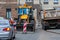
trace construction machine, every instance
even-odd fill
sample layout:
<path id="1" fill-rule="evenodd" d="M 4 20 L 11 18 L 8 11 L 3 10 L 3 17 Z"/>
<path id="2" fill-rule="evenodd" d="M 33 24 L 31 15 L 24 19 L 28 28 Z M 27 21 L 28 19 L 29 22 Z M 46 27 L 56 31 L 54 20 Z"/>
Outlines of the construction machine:
<path id="1" fill-rule="evenodd" d="M 42 27 L 44 30 L 51 29 L 60 29 L 60 10 L 45 10 L 41 12 L 41 17 L 42 19 L 41 24 L 42 22 Z"/>
<path id="2" fill-rule="evenodd" d="M 21 30 L 22 32 L 24 23 L 25 19 L 26 20 L 28 24 L 27 25 L 27 31 L 35 31 L 35 19 L 33 15 L 33 10 L 32 6 L 30 6 L 26 4 L 22 5 L 24 6 L 19 6 L 18 9 L 18 18 L 17 25 L 17 29 Z"/>

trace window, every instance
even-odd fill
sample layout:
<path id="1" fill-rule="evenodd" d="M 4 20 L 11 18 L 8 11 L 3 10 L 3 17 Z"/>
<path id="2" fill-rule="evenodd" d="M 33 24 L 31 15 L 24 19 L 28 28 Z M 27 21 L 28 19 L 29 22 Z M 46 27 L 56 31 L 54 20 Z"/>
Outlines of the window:
<path id="1" fill-rule="evenodd" d="M 0 21 L 0 25 L 8 25 L 8 23 L 3 23 L 5 22 L 1 23 Z"/>
<path id="2" fill-rule="evenodd" d="M 6 11 L 6 18 L 9 18 L 7 19 L 11 18 L 11 8 L 7 8 Z"/>
<path id="3" fill-rule="evenodd" d="M 20 15 L 24 14 L 28 14 L 29 13 L 29 9 L 27 8 L 20 8 L 19 7 L 18 12 Z"/>
<path id="4" fill-rule="evenodd" d="M 58 2 L 58 0 L 54 0 L 54 2 Z"/>
<path id="5" fill-rule="evenodd" d="M 25 1 L 27 2 L 28 0 Z"/>
<path id="6" fill-rule="evenodd" d="M 22 15 L 23 13 L 23 9 L 22 8 L 18 8 L 18 14 Z"/>
<path id="7" fill-rule="evenodd" d="M 9 21 L 4 19 L 2 20 L 0 20 L 0 26 L 5 25 L 9 25 Z"/>
<path id="8" fill-rule="evenodd" d="M 44 0 L 44 2 L 48 2 L 48 0 Z"/>
<path id="9" fill-rule="evenodd" d="M 54 9 L 59 10 L 60 10 L 60 7 Z"/>
<path id="10" fill-rule="evenodd" d="M 44 4 L 48 4 L 48 0 L 44 0 L 43 4 L 44 2 Z"/>
<path id="11" fill-rule="evenodd" d="M 34 0 L 26 0 L 26 2 L 32 2 Z"/>
<path id="12" fill-rule="evenodd" d="M 54 0 L 54 4 L 58 4 L 58 0 Z"/>

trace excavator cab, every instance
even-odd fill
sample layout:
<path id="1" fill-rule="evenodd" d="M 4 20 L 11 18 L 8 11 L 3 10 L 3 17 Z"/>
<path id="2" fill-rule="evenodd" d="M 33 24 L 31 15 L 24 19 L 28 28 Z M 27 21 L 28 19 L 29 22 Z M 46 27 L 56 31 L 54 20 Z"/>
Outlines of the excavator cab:
<path id="1" fill-rule="evenodd" d="M 20 15 L 27 14 L 31 13 L 32 11 L 32 6 L 27 6 L 27 4 L 22 5 L 24 6 L 19 6 L 18 11 L 18 12 Z"/>
<path id="2" fill-rule="evenodd" d="M 32 18 L 33 18 L 33 13 L 32 6 L 28 6 L 27 4 L 22 5 L 24 6 L 19 6 L 18 11 L 18 15 L 19 13 L 18 18 L 19 20 L 18 21 L 22 20 L 20 19 L 24 19 L 28 20 Z"/>

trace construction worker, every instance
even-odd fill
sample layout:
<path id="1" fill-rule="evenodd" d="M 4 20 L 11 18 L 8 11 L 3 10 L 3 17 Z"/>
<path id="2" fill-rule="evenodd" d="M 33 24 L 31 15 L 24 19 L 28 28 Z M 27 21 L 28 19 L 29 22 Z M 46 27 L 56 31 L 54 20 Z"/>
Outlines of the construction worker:
<path id="1" fill-rule="evenodd" d="M 16 21 L 14 21 L 13 25 L 15 29 L 16 32 Z"/>
<path id="2" fill-rule="evenodd" d="M 11 17 L 10 21 L 10 25 L 13 25 L 14 21 Z"/>
<path id="3" fill-rule="evenodd" d="M 11 17 L 10 21 L 10 25 L 14 26 L 15 32 L 16 30 L 16 23 Z"/>

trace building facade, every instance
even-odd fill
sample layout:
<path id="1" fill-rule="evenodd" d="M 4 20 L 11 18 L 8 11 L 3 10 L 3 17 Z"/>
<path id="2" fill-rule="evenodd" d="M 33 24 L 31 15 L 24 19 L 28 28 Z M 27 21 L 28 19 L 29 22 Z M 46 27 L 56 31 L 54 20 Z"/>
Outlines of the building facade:
<path id="1" fill-rule="evenodd" d="M 18 16 L 18 13 L 16 9 L 17 9 L 19 5 L 22 5 L 26 3 L 27 4 L 33 6 L 33 8 L 38 9 L 36 10 L 40 10 L 40 5 L 38 4 L 40 4 L 39 0 L 0 0 L 0 16 L 6 18 L 12 18 L 10 17 L 15 18 L 19 17 Z"/>
<path id="2" fill-rule="evenodd" d="M 6 18 L 11 18 L 11 17 L 13 18 L 17 18 L 17 9 L 16 11 L 17 5 L 17 1 L 15 0 L 0 0 L 0 16 Z"/>
<path id="3" fill-rule="evenodd" d="M 20 4 L 24 5 L 23 4 L 25 3 L 29 5 L 33 6 L 34 9 L 37 9 L 37 11 L 40 11 L 41 6 L 40 1 L 41 0 L 20 0 Z"/>
<path id="4" fill-rule="evenodd" d="M 42 4 L 42 8 L 43 10 L 52 9 L 60 7 L 60 0 L 40 0 L 41 4 Z"/>

